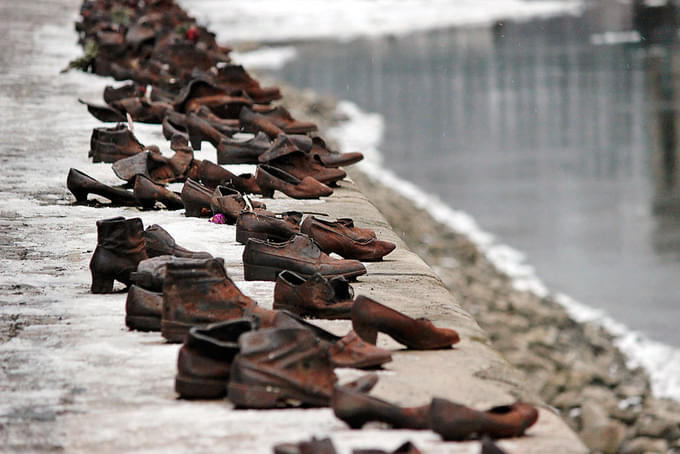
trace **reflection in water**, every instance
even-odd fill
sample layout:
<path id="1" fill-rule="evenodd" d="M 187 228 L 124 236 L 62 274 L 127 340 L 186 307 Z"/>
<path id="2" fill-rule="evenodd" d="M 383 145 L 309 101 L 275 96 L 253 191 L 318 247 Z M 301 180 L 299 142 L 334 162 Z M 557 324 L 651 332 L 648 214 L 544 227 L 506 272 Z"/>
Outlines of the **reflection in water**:
<path id="1" fill-rule="evenodd" d="M 382 149 L 387 167 L 477 218 L 481 226 L 524 252 L 549 286 L 609 312 L 614 317 L 661 340 L 680 346 L 680 332 L 666 321 L 680 319 L 680 244 L 677 240 L 677 226 L 654 216 L 649 201 L 660 200 L 657 177 L 652 178 L 650 147 L 654 127 L 670 122 L 673 134 L 665 149 L 676 143 L 676 116 L 665 120 L 650 114 L 650 81 L 654 65 L 646 56 L 652 51 L 638 45 L 596 46 L 589 44 L 592 33 L 631 29 L 630 5 L 614 2 L 578 18 L 559 18 L 523 24 L 499 24 L 491 29 L 460 29 L 388 39 L 362 40 L 344 44 L 318 43 L 300 46 L 300 57 L 282 70 L 279 76 L 299 86 L 307 86 L 339 98 L 352 100 L 365 110 L 384 114 L 386 129 Z M 674 191 L 677 195 L 677 179 L 673 175 Z M 668 94 L 659 94 L 657 99 L 668 99 Z"/>

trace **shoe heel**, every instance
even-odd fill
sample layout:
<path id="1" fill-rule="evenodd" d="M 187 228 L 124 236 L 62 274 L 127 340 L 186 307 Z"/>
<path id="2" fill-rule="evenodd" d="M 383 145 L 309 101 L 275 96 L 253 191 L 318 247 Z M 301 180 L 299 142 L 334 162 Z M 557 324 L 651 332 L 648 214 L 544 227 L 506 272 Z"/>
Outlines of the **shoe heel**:
<path id="1" fill-rule="evenodd" d="M 282 397 L 278 389 L 274 387 L 266 387 L 251 385 L 247 385 L 236 383 L 230 381 L 228 385 L 228 398 L 236 407 L 245 408 L 275 408 L 283 405 Z"/>
<path id="2" fill-rule="evenodd" d="M 244 276 L 245 280 L 250 281 L 275 281 L 278 274 L 281 270 L 274 268 L 263 266 L 252 265 L 244 264 Z"/>
<path id="3" fill-rule="evenodd" d="M 113 276 L 105 275 L 93 272 L 92 273 L 92 278 L 91 293 L 100 294 L 109 293 L 113 293 L 114 278 Z"/>
<path id="4" fill-rule="evenodd" d="M 198 151 L 202 150 L 201 149 L 202 144 L 201 137 L 197 135 L 191 135 L 190 133 L 189 138 L 190 142 L 193 150 Z"/>
<path id="5" fill-rule="evenodd" d="M 87 201 L 88 192 L 86 191 L 75 191 L 69 188 L 69 189 L 76 199 L 77 203 L 82 203 Z"/>
<path id="6" fill-rule="evenodd" d="M 182 399 L 218 399 L 224 397 L 227 393 L 226 381 L 203 379 L 177 375 L 175 379 L 175 390 Z"/>
<path id="7" fill-rule="evenodd" d="M 365 323 L 357 321 L 353 319 L 352 322 L 353 329 L 361 339 L 373 345 L 376 345 L 378 330 L 374 327 Z"/>
<path id="8" fill-rule="evenodd" d="M 262 197 L 267 198 L 273 198 L 275 190 L 273 189 L 265 189 L 261 188 L 261 193 Z"/>

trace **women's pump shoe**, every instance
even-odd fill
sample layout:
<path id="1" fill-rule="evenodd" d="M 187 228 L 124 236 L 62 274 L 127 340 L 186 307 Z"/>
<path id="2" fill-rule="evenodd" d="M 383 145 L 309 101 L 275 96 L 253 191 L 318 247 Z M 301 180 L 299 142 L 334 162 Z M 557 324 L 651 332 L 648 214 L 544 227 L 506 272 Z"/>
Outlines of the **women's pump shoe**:
<path id="1" fill-rule="evenodd" d="M 445 328 L 438 328 L 430 321 L 424 318 L 414 319 L 360 294 L 356 299 L 351 314 L 353 328 L 361 338 L 372 344 L 376 343 L 378 332 L 383 332 L 410 349 L 419 350 L 425 350 L 449 348 L 460 340 L 458 333 L 454 330 Z"/>
<path id="2" fill-rule="evenodd" d="M 334 192 L 331 188 L 313 178 L 308 176 L 300 179 L 284 171 L 268 165 L 259 165 L 256 172 L 256 181 L 264 197 L 272 198 L 276 189 L 290 197 L 298 199 L 312 199 L 322 197 L 329 196 Z"/>
<path id="3" fill-rule="evenodd" d="M 87 202 L 89 194 L 93 194 L 98 195 L 110 200 L 112 204 L 116 205 L 133 206 L 138 203 L 133 193 L 124 189 L 112 187 L 103 183 L 76 169 L 70 168 L 67 178 L 67 187 L 74 196 L 77 202 Z"/>
<path id="4" fill-rule="evenodd" d="M 139 262 L 148 258 L 145 247 L 146 241 L 143 234 L 144 230 L 141 218 L 124 219 L 123 216 L 97 221 L 97 246 L 89 264 L 92 277 L 91 293 L 111 293 L 113 289 L 114 279 L 128 286 L 130 285 L 130 273 L 136 271 Z"/>

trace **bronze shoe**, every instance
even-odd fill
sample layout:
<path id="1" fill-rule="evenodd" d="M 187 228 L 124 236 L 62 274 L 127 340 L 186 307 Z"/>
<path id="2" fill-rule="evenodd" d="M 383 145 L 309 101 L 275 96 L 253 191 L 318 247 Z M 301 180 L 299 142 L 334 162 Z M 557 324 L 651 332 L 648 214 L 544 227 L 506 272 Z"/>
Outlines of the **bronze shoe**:
<path id="1" fill-rule="evenodd" d="M 134 180 L 137 175 L 143 175 L 148 178 L 157 183 L 166 183 L 172 181 L 175 177 L 174 173 L 169 165 L 169 160 L 163 156 L 160 152 L 155 152 L 155 149 L 148 148 L 144 151 L 119 160 L 113 163 L 112 169 L 119 178 L 126 181 L 130 184 L 134 184 Z M 170 170 L 170 172 L 166 172 L 166 168 Z M 153 172 L 155 177 L 150 176 Z M 163 170 L 156 170 L 163 167 Z"/>
<path id="2" fill-rule="evenodd" d="M 77 202 L 87 202 L 89 193 L 99 195 L 108 199 L 115 205 L 134 206 L 137 202 L 133 193 L 121 188 L 112 187 L 103 183 L 76 169 L 71 168 L 67 177 L 67 187 L 74 196 Z"/>
<path id="3" fill-rule="evenodd" d="M 213 193 L 209 188 L 191 179 L 187 179 L 183 187 L 181 194 L 181 198 L 185 208 L 185 215 L 188 217 L 208 217 L 212 215 L 210 204 Z"/>
<path id="4" fill-rule="evenodd" d="M 224 119 L 238 119 L 241 109 L 245 106 L 252 106 L 254 101 L 243 92 L 242 93 L 230 95 L 224 94 L 212 95 L 194 98 L 188 101 L 186 105 L 187 112 L 194 112 L 203 107 L 210 109 L 217 117 Z"/>
<path id="5" fill-rule="evenodd" d="M 218 68 L 218 73 L 215 78 L 221 87 L 229 87 L 230 90 L 244 90 L 257 104 L 267 104 L 275 100 L 281 99 L 281 95 L 278 87 L 261 87 L 259 83 L 249 75 L 241 65 L 235 65 L 231 64 Z"/>
<path id="6" fill-rule="evenodd" d="M 428 320 L 423 318 L 414 319 L 360 294 L 356 299 L 351 314 L 353 328 L 362 339 L 372 344 L 376 343 L 378 331 L 383 332 L 410 349 L 423 350 L 449 348 L 460 340 L 458 334 L 455 330 L 444 328 L 438 328 Z"/>
<path id="7" fill-rule="evenodd" d="M 128 291 L 126 302 L 126 310 L 125 323 L 128 328 L 132 330 L 145 331 L 160 331 L 161 327 L 162 293 L 145 289 L 136 285 L 131 285 Z"/>
<path id="8" fill-rule="evenodd" d="M 243 294 L 228 276 L 222 261 L 215 259 L 207 259 L 202 264 L 174 262 L 168 262 L 166 270 L 166 274 L 163 286 L 163 306 L 161 326 L 161 334 L 170 342 L 181 342 L 191 326 L 242 318 L 257 305 L 252 299 Z"/>
<path id="9" fill-rule="evenodd" d="M 216 149 L 225 137 L 221 132 L 214 127 L 207 121 L 201 118 L 193 112 L 186 114 L 186 122 L 187 130 L 191 144 L 194 150 L 201 150 L 201 145 L 204 140 L 211 143 Z"/>
<path id="10" fill-rule="evenodd" d="M 290 135 L 291 140 L 303 151 L 311 158 L 319 162 L 326 167 L 332 168 L 348 166 L 360 161 L 363 159 L 363 154 L 358 152 L 351 152 L 343 153 L 329 149 L 324 140 L 318 136 L 310 137 L 306 135 Z"/>
<path id="11" fill-rule="evenodd" d="M 264 197 L 272 198 L 276 189 L 290 197 L 298 199 L 312 199 L 331 195 L 334 191 L 329 187 L 310 176 L 305 177 L 301 180 L 280 169 L 267 165 L 258 165 L 256 173 L 256 181 Z"/>
<path id="12" fill-rule="evenodd" d="M 220 213 L 224 215 L 227 224 L 233 225 L 242 211 L 249 208 L 242 194 L 236 190 L 229 187 L 220 185 L 216 188 L 211 200 L 211 209 L 214 215 Z M 266 205 L 252 200 L 251 204 L 253 209 L 266 209 Z"/>
<path id="13" fill-rule="evenodd" d="M 167 272 L 167 265 L 170 263 L 178 263 L 188 267 L 194 266 L 199 267 L 204 265 L 206 258 L 200 258 L 178 257 L 170 255 L 162 255 L 153 257 L 143 260 L 139 263 L 136 271 L 130 274 L 130 279 L 135 285 L 147 290 L 158 292 L 162 292 L 165 279 Z M 216 258 L 217 261 L 224 265 L 223 258 Z"/>
<path id="14" fill-rule="evenodd" d="M 344 222 L 332 222 L 317 218 L 313 216 L 309 216 L 302 222 L 301 231 L 311 237 L 319 246 L 321 250 L 329 254 L 334 252 L 345 258 L 366 261 L 378 261 L 395 249 L 396 245 L 390 242 L 378 240 L 373 237 L 368 237 L 363 231 L 350 227 Z"/>
<path id="15" fill-rule="evenodd" d="M 150 209 L 154 207 L 157 201 L 170 210 L 175 210 L 184 208 L 184 204 L 181 197 L 176 193 L 167 189 L 161 185 L 155 183 L 143 175 L 136 175 L 133 192 L 135 197 L 144 209 Z"/>
<path id="16" fill-rule="evenodd" d="M 235 139 L 223 138 L 217 148 L 217 160 L 219 164 L 258 164 L 258 157 L 271 147 L 271 143 L 267 135 L 262 132 L 258 132 L 255 136 L 250 139 L 244 141 L 240 141 Z"/>
<path id="17" fill-rule="evenodd" d="M 195 326 L 191 328 L 178 354 L 177 367 L 177 374 L 175 380 L 175 390 L 181 398 L 190 399 L 213 399 L 220 398 L 226 395 L 231 366 L 234 358 L 239 352 L 238 338 L 244 333 L 257 329 L 253 320 L 244 318 L 211 324 L 204 327 Z"/>
<path id="18" fill-rule="evenodd" d="M 260 189 L 255 180 L 255 176 L 247 173 L 246 174 L 236 175 L 230 172 L 219 165 L 207 160 L 202 160 L 198 169 L 198 177 L 203 184 L 209 188 L 216 188 L 219 184 L 233 188 L 242 193 L 253 194 L 260 194 Z"/>
<path id="19" fill-rule="evenodd" d="M 336 367 L 364 369 L 375 369 L 392 360 L 392 357 L 389 351 L 363 341 L 352 329 L 348 334 L 329 346 L 329 353 L 332 364 Z"/>
<path id="20" fill-rule="evenodd" d="M 517 402 L 511 405 L 500 406 L 484 411 L 478 411 L 463 405 L 439 398 L 434 398 L 431 403 L 429 415 L 432 430 L 437 433 L 446 441 L 459 441 L 474 437 L 481 437 L 485 435 L 494 438 L 505 438 L 522 436 L 527 428 L 531 427 L 538 419 L 538 410 L 532 405 L 522 402 Z"/>
<path id="21" fill-rule="evenodd" d="M 289 240 L 296 234 L 300 233 L 299 225 L 288 217 L 284 216 L 269 215 L 264 213 L 258 213 L 250 211 L 245 211 L 240 213 L 236 221 L 236 241 L 242 244 L 247 244 L 249 238 L 253 238 L 280 242 Z"/>
<path id="22" fill-rule="evenodd" d="M 118 124 L 117 126 L 109 128 L 103 127 L 93 129 L 90 141 L 90 148 L 89 155 L 94 162 L 100 162 L 113 163 L 117 161 L 142 152 L 144 147 L 129 129 L 123 124 Z"/>
<path id="23" fill-rule="evenodd" d="M 342 386 L 335 385 L 333 392 L 331 403 L 335 416 L 340 419 L 353 429 L 359 429 L 369 422 L 383 422 L 396 429 L 426 430 L 430 428 L 429 419 L 430 405 L 414 407 L 401 407 L 374 397 L 362 392 Z"/>
<path id="24" fill-rule="evenodd" d="M 243 252 L 244 272 L 246 280 L 262 280 L 275 281 L 279 273 L 285 270 L 289 270 L 295 272 L 301 276 L 308 278 L 317 273 L 328 278 L 343 276 L 347 279 L 351 279 L 366 273 L 366 269 L 360 261 L 335 259 L 322 252 L 314 242 L 306 236 L 298 234 L 288 241 L 279 243 L 264 241 L 252 238 L 248 242 Z"/>
<path id="25" fill-rule="evenodd" d="M 144 231 L 144 236 L 146 240 L 146 252 L 149 257 L 156 257 L 166 255 L 171 255 L 176 257 L 202 259 L 208 259 L 213 257 L 208 252 L 198 251 L 191 251 L 177 244 L 173 237 L 167 231 L 157 224 L 153 224 Z"/>
<path id="26" fill-rule="evenodd" d="M 134 218 L 126 219 L 122 217 L 118 217 L 97 221 L 97 245 L 90 262 L 90 267 L 92 278 L 91 293 L 111 293 L 113 289 L 114 279 L 129 287 L 130 281 L 130 273 L 135 271 L 140 261 L 148 258 L 145 249 L 146 241 L 143 234 L 143 226 L 140 218 Z"/>
<path id="27" fill-rule="evenodd" d="M 253 106 L 253 110 L 261 117 L 271 122 L 287 134 L 304 134 L 315 131 L 318 129 L 316 124 L 312 122 L 301 121 L 295 120 L 286 108 L 279 106 L 272 108 L 265 106 Z"/>
<path id="28" fill-rule="evenodd" d="M 329 405 L 333 385 L 337 380 L 326 350 L 315 336 L 309 330 L 296 328 L 269 328 L 245 333 L 239 338 L 240 353 L 233 362 L 228 387 L 228 397 L 238 408 L 272 408 L 290 406 L 324 407 Z"/>
<path id="29" fill-rule="evenodd" d="M 253 112 L 249 107 L 243 107 L 240 112 L 239 119 L 244 131 L 254 133 L 262 132 L 271 138 L 274 138 L 285 132 L 280 128 L 270 120 L 260 114 Z"/>
<path id="30" fill-rule="evenodd" d="M 274 292 L 274 299 L 273 308 L 289 311 L 303 317 L 307 317 L 327 319 L 350 319 L 353 302 L 353 290 L 347 281 L 342 277 L 334 278 L 329 280 L 317 273 L 307 280 L 292 271 L 285 270 L 277 276 Z"/>
<path id="31" fill-rule="evenodd" d="M 135 97 L 143 97 L 146 92 L 146 87 L 135 82 L 126 84 L 119 87 L 107 86 L 105 88 L 103 94 L 104 101 L 109 104 L 124 98 Z"/>

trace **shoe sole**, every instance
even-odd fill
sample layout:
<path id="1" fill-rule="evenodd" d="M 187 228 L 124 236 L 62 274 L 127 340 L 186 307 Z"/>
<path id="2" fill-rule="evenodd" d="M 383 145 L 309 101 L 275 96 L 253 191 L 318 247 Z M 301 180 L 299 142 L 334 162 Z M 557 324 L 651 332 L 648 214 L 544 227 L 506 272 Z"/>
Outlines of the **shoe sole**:
<path id="1" fill-rule="evenodd" d="M 175 391 L 179 394 L 181 398 L 188 399 L 216 399 L 224 397 L 227 393 L 226 380 L 218 380 L 192 377 L 184 375 L 177 375 L 175 379 Z"/>
<path id="2" fill-rule="evenodd" d="M 125 319 L 125 323 L 128 328 L 132 330 L 143 331 L 161 331 L 161 321 L 160 317 L 146 316 L 138 316 L 126 315 Z"/>

